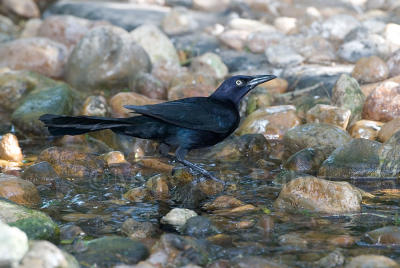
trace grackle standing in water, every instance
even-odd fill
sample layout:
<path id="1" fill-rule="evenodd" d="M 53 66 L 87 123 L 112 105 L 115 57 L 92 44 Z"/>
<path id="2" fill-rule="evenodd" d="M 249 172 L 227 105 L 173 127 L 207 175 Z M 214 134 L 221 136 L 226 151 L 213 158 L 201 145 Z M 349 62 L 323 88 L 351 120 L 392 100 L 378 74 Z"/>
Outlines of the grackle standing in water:
<path id="1" fill-rule="evenodd" d="M 222 182 L 204 169 L 186 160 L 185 156 L 189 150 L 215 145 L 230 135 L 238 126 L 240 121 L 239 104 L 242 98 L 252 89 L 261 84 L 277 77 L 270 75 L 245 76 L 240 75 L 228 78 L 208 97 L 197 97 L 187 98 L 151 105 L 138 106 L 128 105 L 124 107 L 142 115 L 128 118 L 108 118 L 89 116 L 66 116 L 45 114 L 39 118 L 48 128 L 49 132 L 53 135 L 77 135 L 89 132 L 110 129 L 114 132 L 145 139 L 152 139 L 160 142 L 160 152 L 167 156 L 170 146 L 176 147 L 176 159 L 181 163 L 216 181 Z"/>

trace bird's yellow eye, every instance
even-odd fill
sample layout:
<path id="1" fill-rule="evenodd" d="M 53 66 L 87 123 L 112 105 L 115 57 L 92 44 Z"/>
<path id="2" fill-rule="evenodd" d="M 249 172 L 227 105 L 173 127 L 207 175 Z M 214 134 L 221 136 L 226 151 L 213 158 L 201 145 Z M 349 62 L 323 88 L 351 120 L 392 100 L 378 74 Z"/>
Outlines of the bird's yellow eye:
<path id="1" fill-rule="evenodd" d="M 241 80 L 236 80 L 236 84 L 237 86 L 241 86 L 243 83 L 243 81 Z"/>

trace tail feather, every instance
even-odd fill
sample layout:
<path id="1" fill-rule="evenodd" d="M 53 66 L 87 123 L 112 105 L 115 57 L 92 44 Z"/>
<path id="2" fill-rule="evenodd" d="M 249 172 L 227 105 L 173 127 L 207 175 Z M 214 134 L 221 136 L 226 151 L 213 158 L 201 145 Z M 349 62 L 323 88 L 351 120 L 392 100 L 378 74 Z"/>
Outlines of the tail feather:
<path id="1" fill-rule="evenodd" d="M 120 118 L 108 118 L 88 116 L 67 116 L 46 114 L 39 118 L 45 125 L 48 129 L 50 133 L 55 136 L 62 135 L 76 135 L 83 134 L 89 132 L 102 130 L 107 129 L 113 129 L 130 126 L 126 119 Z"/>

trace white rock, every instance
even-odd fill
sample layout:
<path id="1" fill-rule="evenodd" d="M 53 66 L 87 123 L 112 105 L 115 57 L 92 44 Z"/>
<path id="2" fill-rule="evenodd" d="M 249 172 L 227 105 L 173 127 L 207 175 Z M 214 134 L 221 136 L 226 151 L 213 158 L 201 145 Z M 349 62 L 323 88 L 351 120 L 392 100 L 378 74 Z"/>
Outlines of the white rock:
<path id="1" fill-rule="evenodd" d="M 19 229 L 15 227 L 11 227 L 4 223 L 0 221 L 0 267 L 7 267 L 16 265 L 23 257 L 28 250 L 28 239 L 25 233 Z"/>
<path id="2" fill-rule="evenodd" d="M 186 223 L 189 218 L 197 216 L 197 213 L 192 210 L 188 209 L 176 208 L 174 208 L 165 215 L 161 220 L 162 223 L 169 224 L 175 226 L 176 228 L 180 228 L 181 227 Z"/>
<path id="3" fill-rule="evenodd" d="M 281 67 L 293 65 L 297 65 L 303 62 L 304 61 L 304 57 L 303 57 L 296 52 L 290 47 L 285 45 L 278 44 L 276 45 L 272 45 L 268 47 L 267 48 L 265 52 L 266 55 L 269 62 L 274 65 L 281 66 Z"/>
<path id="4" fill-rule="evenodd" d="M 388 24 L 387 24 L 384 31 L 384 35 L 390 47 L 390 51 L 393 52 L 398 49 L 400 48 L 400 25 L 398 24 L 390 23 Z"/>

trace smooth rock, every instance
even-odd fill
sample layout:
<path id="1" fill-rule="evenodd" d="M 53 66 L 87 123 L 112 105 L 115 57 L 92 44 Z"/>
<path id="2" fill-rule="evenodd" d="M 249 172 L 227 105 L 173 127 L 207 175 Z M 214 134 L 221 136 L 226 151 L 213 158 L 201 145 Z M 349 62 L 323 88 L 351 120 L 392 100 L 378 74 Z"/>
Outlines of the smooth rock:
<path id="1" fill-rule="evenodd" d="M 0 265 L 6 267 L 16 267 L 28 250 L 28 239 L 25 233 L 19 229 L 15 227 L 11 227 L 4 223 L 0 221 Z"/>
<path id="2" fill-rule="evenodd" d="M 356 257 L 351 258 L 351 259 L 345 266 L 345 268 L 362 268 L 366 267 L 383 268 L 394 268 L 399 266 L 399 264 L 393 260 L 385 256 L 379 255 L 374 255 L 370 254 L 372 255 L 360 255 Z"/>
<path id="3" fill-rule="evenodd" d="M 256 53 L 264 53 L 267 48 L 272 45 L 278 45 L 280 42 L 280 40 L 285 37 L 282 33 L 274 31 L 258 31 L 250 33 L 247 37 L 246 44 L 246 45 L 250 50 L 251 52 Z"/>
<path id="4" fill-rule="evenodd" d="M 374 90 L 379 86 L 385 83 L 389 82 L 396 83 L 400 83 L 400 75 L 393 77 L 380 82 L 373 83 L 367 84 L 362 85 L 361 88 L 362 91 L 365 96 L 369 96 L 372 92 Z M 387 85 L 395 85 L 393 84 L 387 83 L 389 84 Z"/>
<path id="5" fill-rule="evenodd" d="M 14 24 L 12 20 L 7 17 L 0 15 L 0 43 L 10 41 L 14 39 L 17 35 L 18 31 L 18 27 Z"/>
<path id="6" fill-rule="evenodd" d="M 40 11 L 35 1 L 33 0 L 21 0 L 17 1 L 11 0 L 3 0 L 0 6 L 0 12 L 7 15 L 16 17 L 17 18 L 32 18 L 39 17 L 40 15 Z"/>
<path id="7" fill-rule="evenodd" d="M 379 151 L 379 167 L 377 168 L 378 176 L 381 177 L 397 177 L 400 173 L 400 168 L 397 163 L 400 161 L 400 151 L 398 147 L 400 140 L 400 132 L 398 131 L 393 134 L 381 147 Z"/>
<path id="8" fill-rule="evenodd" d="M 188 10 L 186 8 L 182 7 L 175 7 L 165 16 L 162 22 L 162 27 L 163 31 L 169 35 L 175 35 L 182 34 L 190 32 L 194 30 L 198 27 L 198 24 L 195 19 L 188 14 Z"/>
<path id="9" fill-rule="evenodd" d="M 103 155 L 103 157 L 108 166 L 111 166 L 116 164 L 120 164 L 127 163 L 127 162 L 123 153 L 119 151 L 112 151 Z"/>
<path id="10" fill-rule="evenodd" d="M 33 183 L 29 182 L 30 181 L 23 180 L 18 177 L 12 175 L 0 174 L 0 196 L 10 200 L 18 204 L 23 205 L 30 207 L 36 206 L 40 204 L 41 200 L 39 193 Z"/>
<path id="11" fill-rule="evenodd" d="M 227 25 L 229 29 L 237 30 L 241 30 L 249 32 L 254 32 L 256 31 L 265 32 L 269 31 L 272 32 L 277 30 L 272 26 L 261 21 L 257 20 L 242 18 L 235 17 L 237 18 L 232 18 L 228 23 L 228 25 Z"/>
<path id="12" fill-rule="evenodd" d="M 193 8 L 204 11 L 211 12 L 217 12 L 224 11 L 229 5 L 231 1 L 232 0 L 222 0 L 218 2 L 216 2 L 213 0 L 193 0 Z"/>
<path id="13" fill-rule="evenodd" d="M 345 130 L 346 129 L 352 112 L 348 109 L 340 107 L 328 105 L 321 104 L 317 104 L 306 113 L 306 119 L 307 123 L 325 123 L 334 125 L 339 127 Z"/>
<path id="14" fill-rule="evenodd" d="M 8 134 L 3 135 L 0 141 L 0 158 L 4 160 L 6 160 L 20 162 L 23 160 L 23 157 L 21 149 L 19 145 L 17 137 L 11 133 L 6 133 Z"/>
<path id="15" fill-rule="evenodd" d="M 390 121 L 395 118 L 400 116 L 400 96 L 399 98 L 400 90 L 400 85 L 396 83 L 392 82 L 385 82 L 372 91 L 370 95 L 366 98 L 363 109 L 363 113 L 362 115 L 364 119 L 386 122 Z"/>
<path id="16" fill-rule="evenodd" d="M 365 97 L 359 86 L 358 82 L 353 78 L 344 74 L 339 77 L 332 90 L 332 96 L 331 101 L 333 105 L 343 108 L 351 110 L 350 124 L 355 121 L 361 119 L 361 115 L 365 100 Z"/>
<path id="17" fill-rule="evenodd" d="M 296 248 L 305 249 L 307 248 L 308 242 L 306 239 L 301 236 L 301 234 L 293 233 L 288 233 L 278 237 L 278 243 L 282 246 L 292 246 Z"/>
<path id="18" fill-rule="evenodd" d="M 316 178 L 316 177 L 309 176 L 295 179 L 284 185 L 279 195 L 274 204 L 275 208 L 283 210 L 296 211 L 302 209 L 314 212 L 318 212 L 332 214 L 342 214 L 352 212 L 359 212 L 361 209 L 361 193 L 347 182 L 334 182 Z"/>
<path id="19" fill-rule="evenodd" d="M 159 99 L 163 100 L 167 99 L 167 89 L 163 82 L 151 74 L 142 72 L 140 72 L 132 78 L 129 83 L 129 88 L 133 91 L 152 99 Z"/>
<path id="20" fill-rule="evenodd" d="M 244 51 L 228 50 L 223 50 L 218 53 L 222 59 L 224 63 L 228 68 L 231 73 L 236 72 L 242 75 L 244 70 L 251 72 L 255 71 L 254 72 L 254 76 L 255 75 L 260 73 L 259 69 L 264 68 L 268 63 L 266 58 L 255 54 Z M 264 73 L 270 73 L 273 71 L 267 70 L 269 71 L 264 71 Z"/>
<path id="21" fill-rule="evenodd" d="M 313 123 L 298 126 L 289 130 L 284 136 L 283 141 L 285 148 L 285 154 L 289 156 L 305 148 L 317 148 L 321 150 L 325 155 L 327 155 L 334 150 L 339 147 L 345 144 L 351 140 L 351 138 L 349 134 L 338 127 L 332 125 L 326 124 Z"/>
<path id="22" fill-rule="evenodd" d="M 319 171 L 319 176 L 331 178 L 367 177 L 377 177 L 377 171 L 380 162 L 378 153 L 381 146 L 381 143 L 365 139 L 353 139 L 352 141 L 338 148 L 323 162 Z"/>
<path id="23" fill-rule="evenodd" d="M 73 92 L 67 84 L 60 83 L 54 85 L 36 89 L 30 92 L 23 100 L 20 106 L 12 113 L 12 121 L 18 129 L 22 131 L 27 135 L 29 134 L 39 136 L 46 135 L 47 131 L 42 122 L 37 119 L 44 114 L 62 114 L 67 115 L 72 112 L 72 98 Z"/>
<path id="24" fill-rule="evenodd" d="M 400 227 L 396 226 L 387 226 L 377 229 L 373 230 L 369 232 L 364 235 L 364 239 L 368 241 L 368 242 L 372 244 L 383 245 L 396 245 L 400 244 Z"/>
<path id="25" fill-rule="evenodd" d="M 220 232 L 218 230 L 207 217 L 201 216 L 195 216 L 190 218 L 189 218 L 183 226 L 182 225 L 181 231 L 183 234 L 191 236 L 198 238 L 205 238 L 205 237 L 213 235 Z"/>
<path id="26" fill-rule="evenodd" d="M 218 38 L 210 34 L 204 33 L 190 33 L 192 34 L 187 34 L 180 36 L 175 36 L 172 40 L 176 49 L 180 54 L 184 53 L 188 59 L 189 58 L 199 56 L 208 52 L 214 52 L 218 50 L 220 46 Z"/>
<path id="27" fill-rule="evenodd" d="M 183 98 L 192 97 L 196 97 L 201 96 L 205 97 L 210 95 L 214 92 L 216 87 L 215 78 L 207 76 L 200 74 L 196 74 L 188 73 L 180 76 L 175 77 L 171 82 L 171 84 L 168 90 L 168 100 L 175 100 Z"/>
<path id="28" fill-rule="evenodd" d="M 245 46 L 247 39 L 249 35 L 249 32 L 244 30 L 240 30 L 230 29 L 232 30 L 227 30 L 218 36 L 219 40 L 226 46 L 233 49 L 238 50 L 243 50 Z"/>
<path id="29" fill-rule="evenodd" d="M 385 28 L 384 32 L 384 36 L 389 45 L 391 52 L 393 52 L 400 48 L 400 24 L 390 23 L 388 23 Z"/>
<path id="30" fill-rule="evenodd" d="M 135 220 L 131 218 L 130 218 L 123 222 L 121 229 L 121 232 L 127 236 L 132 239 L 142 239 L 154 237 L 157 234 L 158 230 L 156 226 L 150 222 L 140 222 Z"/>
<path id="31" fill-rule="evenodd" d="M 168 62 L 164 63 L 160 62 L 161 63 L 154 64 L 152 65 L 152 69 L 151 74 L 164 83 L 164 85 L 168 87 L 175 78 L 177 74 L 187 73 L 187 69 L 180 66 L 174 63 Z"/>
<path id="32" fill-rule="evenodd" d="M 264 88 L 270 93 L 280 93 L 278 94 L 284 93 L 286 92 L 288 87 L 288 82 L 284 79 L 280 78 L 276 78 L 274 79 L 269 81 L 258 86 L 258 87 L 263 88 Z"/>
<path id="33" fill-rule="evenodd" d="M 318 171 L 320 166 L 327 156 L 320 150 L 312 148 L 305 148 L 290 156 L 285 163 L 284 167 L 289 170 L 301 173 L 310 174 L 316 174 Z"/>
<path id="34" fill-rule="evenodd" d="M 357 61 L 353 71 L 352 76 L 360 83 L 371 83 L 380 81 L 384 80 L 388 78 L 389 72 L 388 66 L 386 64 L 383 60 L 376 56 L 372 56 L 368 58 L 362 58 Z"/>
<path id="35" fill-rule="evenodd" d="M 205 204 L 204 204 L 202 208 L 209 211 L 213 211 L 215 210 L 233 208 L 238 207 L 243 205 L 245 204 L 241 201 L 231 196 L 223 195 L 218 197 L 213 201 Z"/>
<path id="36" fill-rule="evenodd" d="M 387 62 L 387 64 L 389 71 L 389 77 L 393 77 L 399 75 L 400 75 L 400 49 L 396 51 L 390 56 L 390 57 Z"/>
<path id="37" fill-rule="evenodd" d="M 253 267 L 256 268 L 286 268 L 288 267 L 280 262 L 276 262 L 267 258 L 263 257 L 253 256 L 241 256 L 235 258 L 231 260 L 231 262 L 228 267 L 239 268 Z"/>
<path id="38" fill-rule="evenodd" d="M 374 34 L 368 36 L 368 38 L 363 39 L 359 40 L 355 40 L 344 43 L 340 46 L 337 52 L 338 56 L 342 59 L 349 62 L 354 63 L 360 59 L 364 57 L 370 57 L 376 55 L 383 58 L 387 57 L 390 52 L 389 48 L 385 39 L 378 35 Z"/>
<path id="39" fill-rule="evenodd" d="M 215 78 L 220 80 L 225 78 L 228 74 L 228 69 L 226 65 L 224 64 L 219 56 L 213 53 L 206 53 L 198 57 L 194 58 L 193 58 L 190 66 L 190 70 L 195 73 L 199 73 L 206 76 L 210 76 L 215 77 Z"/>
<path id="40" fill-rule="evenodd" d="M 286 17 L 279 17 L 274 20 L 274 26 L 280 31 L 285 34 L 293 34 L 297 32 L 298 30 L 297 25 L 298 23 L 296 18 Z"/>
<path id="41" fill-rule="evenodd" d="M 372 140 L 376 140 L 384 124 L 384 123 L 376 121 L 368 120 L 359 120 L 361 121 L 357 121 L 350 127 L 349 132 L 352 138 L 360 138 Z"/>
<path id="42" fill-rule="evenodd" d="M 152 99 L 140 94 L 132 92 L 120 92 L 112 97 L 109 102 L 110 104 L 112 115 L 114 117 L 131 117 L 132 115 L 132 111 L 123 107 L 123 106 L 128 105 L 140 105 L 155 104 L 160 102 L 160 100 Z"/>
<path id="43" fill-rule="evenodd" d="M 300 55 L 296 52 L 290 47 L 285 45 L 280 45 L 276 44 L 278 45 L 272 45 L 266 48 L 265 53 L 266 56 L 268 61 L 273 65 L 275 65 L 281 67 L 296 65 L 300 64 L 304 61 L 304 57 Z"/>
<path id="44" fill-rule="evenodd" d="M 150 68 L 149 58 L 144 49 L 134 41 L 129 33 L 122 29 L 114 26 L 99 26 L 89 31 L 73 49 L 68 61 L 66 71 L 66 80 L 73 86 L 79 89 L 85 90 L 102 87 L 124 87 L 128 85 L 128 78 L 133 74 L 140 71 L 148 71 Z"/>
<path id="45" fill-rule="evenodd" d="M 169 189 L 166 176 L 159 174 L 148 179 L 146 183 L 146 186 L 150 191 L 156 200 L 167 200 L 169 197 Z"/>
<path id="46" fill-rule="evenodd" d="M 344 258 L 343 254 L 340 249 L 338 249 L 330 253 L 324 257 L 315 262 L 314 261 L 314 266 L 317 267 L 322 267 L 331 268 L 341 266 L 343 265 L 345 261 L 345 256 Z"/>
<path id="47" fill-rule="evenodd" d="M 398 118 L 394 118 L 394 119 L 384 124 L 379 131 L 378 136 L 379 141 L 384 142 L 385 142 L 390 139 L 393 135 L 395 133 L 400 130 L 400 119 Z"/>
<path id="48" fill-rule="evenodd" d="M 336 57 L 336 52 L 332 43 L 328 40 L 320 36 L 313 36 L 308 38 L 307 38 L 296 47 L 296 51 L 300 53 L 304 57 L 306 62 L 313 63 L 326 63 L 338 60 Z"/>
<path id="49" fill-rule="evenodd" d="M 8 67 L 17 70 L 22 70 L 20 69 L 35 71 L 50 77 L 59 78 L 63 76 L 68 53 L 67 49 L 64 45 L 46 38 L 35 37 L 29 38 L 20 39 L 5 43 L 0 46 L 0 67 Z"/>
<path id="50" fill-rule="evenodd" d="M 30 38 L 38 36 L 38 33 L 43 20 L 35 18 L 33 19 L 31 19 L 26 22 L 22 31 L 20 35 L 20 38 Z"/>
<path id="51" fill-rule="evenodd" d="M 151 199 L 150 193 L 148 189 L 144 187 L 135 187 L 137 188 L 133 188 L 127 191 L 123 196 L 126 199 L 133 202 L 141 202 L 146 201 Z"/>
<path id="52" fill-rule="evenodd" d="M 168 224 L 175 226 L 176 228 L 180 228 L 185 225 L 185 224 L 189 218 L 197 216 L 197 213 L 192 210 L 188 209 L 179 208 L 175 208 L 170 211 L 164 216 L 163 217 L 162 216 L 161 223 Z"/>
<path id="53" fill-rule="evenodd" d="M 82 152 L 76 149 L 55 147 L 51 147 L 44 150 L 40 153 L 38 157 L 38 161 L 45 161 L 51 164 L 54 169 L 61 177 L 84 178 L 90 177 L 94 177 L 103 173 L 103 161 L 97 158 L 90 154 Z"/>
<path id="54" fill-rule="evenodd" d="M 338 14 L 340 15 L 336 15 L 332 16 L 322 23 L 322 35 L 324 38 L 328 38 L 334 40 L 343 40 L 346 35 L 352 30 L 359 26 L 361 24 L 360 23 L 357 19 L 352 16 L 345 14 Z"/>
<path id="55" fill-rule="evenodd" d="M 108 108 L 106 99 L 104 97 L 100 95 L 94 95 L 96 96 L 91 96 L 87 97 L 82 106 L 81 114 L 87 116 L 98 116 L 102 117 L 106 116 L 106 115 L 108 111 L 107 107 Z"/>
<path id="56" fill-rule="evenodd" d="M 35 185 L 49 184 L 54 182 L 59 177 L 58 175 L 53 168 L 48 162 L 43 161 L 35 164 L 31 165 L 25 169 L 21 176 L 22 179 L 32 182 Z"/>
<path id="57" fill-rule="evenodd" d="M 169 63 L 179 65 L 179 59 L 175 48 L 172 43 L 166 35 L 157 27 L 149 24 L 150 25 L 143 25 L 137 28 L 130 33 L 130 35 L 135 42 L 142 46 L 149 56 L 150 60 L 153 65 L 159 63 Z"/>
<path id="58" fill-rule="evenodd" d="M 296 126 L 300 125 L 300 120 L 297 116 L 295 107 L 291 105 L 283 105 L 279 106 L 272 106 L 267 108 L 259 109 L 249 115 L 243 122 L 237 132 L 238 135 L 251 134 L 263 134 L 266 139 L 282 139 L 286 132 L 290 129 Z"/>

